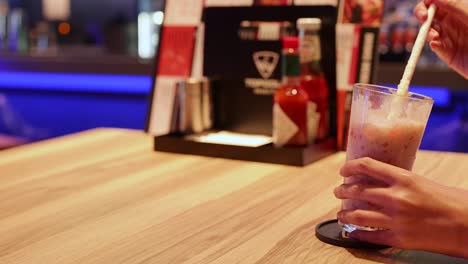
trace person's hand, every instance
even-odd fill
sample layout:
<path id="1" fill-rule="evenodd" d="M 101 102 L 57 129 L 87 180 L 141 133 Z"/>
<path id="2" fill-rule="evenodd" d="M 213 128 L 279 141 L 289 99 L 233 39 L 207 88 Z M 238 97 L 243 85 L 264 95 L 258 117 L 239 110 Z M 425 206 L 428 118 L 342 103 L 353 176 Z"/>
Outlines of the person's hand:
<path id="1" fill-rule="evenodd" d="M 437 6 L 437 11 L 431 28 L 428 34 L 428 39 L 431 49 L 449 66 L 467 79 L 468 79 L 468 0 L 425 0 L 417 5 L 414 10 L 414 14 L 421 23 L 425 21 L 427 17 L 427 7 L 432 3 Z"/>
<path id="2" fill-rule="evenodd" d="M 341 174 L 344 178 L 358 175 L 370 177 L 376 183 L 361 183 L 343 184 L 335 189 L 335 196 L 340 199 L 348 199 L 364 201 L 371 205 L 364 208 L 356 208 L 352 210 L 341 210 L 337 215 L 341 223 L 382 228 L 384 230 L 374 231 L 355 231 L 349 234 L 351 238 L 373 243 L 392 246 L 398 248 L 424 250 L 468 258 L 468 191 L 444 186 L 400 168 L 368 158 L 348 161 L 341 170 Z"/>

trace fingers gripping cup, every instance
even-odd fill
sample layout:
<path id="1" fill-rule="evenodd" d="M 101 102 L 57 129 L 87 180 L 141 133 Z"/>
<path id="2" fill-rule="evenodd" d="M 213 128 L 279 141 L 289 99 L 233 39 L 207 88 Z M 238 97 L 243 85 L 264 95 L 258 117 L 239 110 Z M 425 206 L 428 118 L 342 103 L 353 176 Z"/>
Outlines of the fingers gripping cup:
<path id="1" fill-rule="evenodd" d="M 410 93 L 405 96 L 397 95 L 397 89 L 365 84 L 355 84 L 353 93 L 347 150 L 347 160 L 369 157 L 407 170 L 412 169 L 433 104 L 433 100 L 426 96 Z M 344 200 L 342 204 L 342 210 L 366 209 L 373 205 L 366 202 L 357 200 Z M 364 175 L 357 175 L 345 179 L 345 184 L 359 183 L 370 184 L 381 184 Z M 366 227 L 349 224 L 341 224 L 343 230 L 349 233 L 358 230 L 375 231 L 380 227 Z"/>

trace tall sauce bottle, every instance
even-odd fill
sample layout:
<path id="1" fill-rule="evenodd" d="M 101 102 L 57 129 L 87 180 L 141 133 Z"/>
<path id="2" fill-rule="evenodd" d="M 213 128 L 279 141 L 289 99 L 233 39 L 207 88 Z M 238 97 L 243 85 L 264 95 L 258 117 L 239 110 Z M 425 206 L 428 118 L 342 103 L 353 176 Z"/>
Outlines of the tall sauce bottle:
<path id="1" fill-rule="evenodd" d="M 297 37 L 285 37 L 283 40 L 282 63 L 282 86 L 276 92 L 274 96 L 273 117 L 273 142 L 276 147 L 282 147 L 291 146 L 302 147 L 307 145 L 309 141 L 308 130 L 308 109 L 309 99 L 307 93 L 300 85 L 300 67 L 298 47 L 299 47 L 299 42 Z"/>
<path id="2" fill-rule="evenodd" d="M 321 28 L 321 20 L 318 18 L 300 18 L 297 22 L 297 27 L 299 31 L 299 47 L 301 70 L 301 85 L 307 93 L 309 100 L 309 120 L 308 124 L 309 132 L 309 143 L 313 143 L 325 139 L 329 136 L 330 126 L 329 101 L 329 88 L 323 71 L 321 67 L 321 45 L 319 32 Z"/>

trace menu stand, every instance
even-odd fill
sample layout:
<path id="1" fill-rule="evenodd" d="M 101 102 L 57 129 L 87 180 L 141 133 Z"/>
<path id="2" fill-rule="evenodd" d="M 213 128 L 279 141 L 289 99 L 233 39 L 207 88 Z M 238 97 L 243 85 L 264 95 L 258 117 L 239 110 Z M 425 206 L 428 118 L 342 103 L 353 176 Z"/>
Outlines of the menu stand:
<path id="1" fill-rule="evenodd" d="M 204 33 L 203 74 L 211 80 L 211 89 L 213 93 L 213 132 L 224 131 L 249 135 L 263 135 L 271 137 L 273 120 L 272 113 L 274 88 L 261 86 L 253 87 L 247 83 L 263 82 L 281 84 L 281 54 L 282 44 L 281 39 L 243 39 L 241 30 L 246 21 L 254 23 L 265 21 L 289 24 L 294 31 L 297 19 L 304 17 L 319 17 L 322 21 L 321 42 L 322 50 L 322 67 L 326 76 L 330 91 L 329 106 L 331 125 L 329 138 L 303 148 L 276 148 L 271 144 L 255 147 L 249 147 L 215 143 L 196 142 L 179 133 L 173 133 L 155 137 L 154 150 L 161 151 L 197 155 L 299 166 L 304 166 L 336 152 L 336 65 L 335 28 L 337 17 L 337 8 L 332 6 L 253 6 L 249 7 L 208 7 L 203 10 Z M 254 60 L 255 54 L 277 54 L 279 59 L 267 74 L 259 69 L 258 61 Z"/>

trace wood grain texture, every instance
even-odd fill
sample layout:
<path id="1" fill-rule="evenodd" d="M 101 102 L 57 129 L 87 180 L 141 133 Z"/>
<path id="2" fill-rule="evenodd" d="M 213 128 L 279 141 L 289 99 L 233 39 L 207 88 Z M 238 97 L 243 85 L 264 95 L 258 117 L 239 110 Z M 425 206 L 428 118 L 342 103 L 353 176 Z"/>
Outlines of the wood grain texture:
<path id="1" fill-rule="evenodd" d="M 333 197 L 332 190 L 342 182 L 337 172 L 344 161 L 344 153 L 339 153 L 304 168 L 152 152 L 151 138 L 142 132 L 116 129 L 97 129 L 83 133 L 0 152 L 0 263 L 68 263 L 297 263 L 468 263 L 468 261 L 430 253 L 398 250 L 370 251 L 349 250 L 324 244 L 314 237 L 315 224 L 334 217 L 341 203 Z M 468 187 L 468 180 L 466 176 L 468 155 L 451 153 L 420 152 L 415 171 L 449 185 Z"/>

